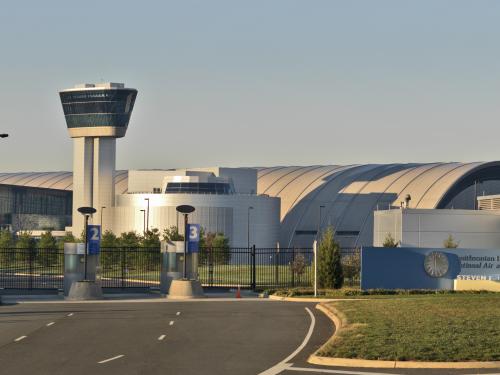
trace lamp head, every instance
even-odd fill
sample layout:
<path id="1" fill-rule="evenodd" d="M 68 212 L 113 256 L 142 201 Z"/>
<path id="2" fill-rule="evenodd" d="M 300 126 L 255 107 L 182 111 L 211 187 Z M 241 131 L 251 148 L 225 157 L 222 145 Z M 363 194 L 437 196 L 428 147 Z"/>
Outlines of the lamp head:
<path id="1" fill-rule="evenodd" d="M 180 205 L 176 207 L 176 209 L 177 211 L 183 214 L 187 214 L 191 213 L 195 211 L 195 209 L 193 206 L 187 205 Z"/>
<path id="2" fill-rule="evenodd" d="M 80 207 L 76 210 L 79 212 L 84 215 L 91 215 L 95 213 L 96 211 L 96 209 L 92 207 Z"/>

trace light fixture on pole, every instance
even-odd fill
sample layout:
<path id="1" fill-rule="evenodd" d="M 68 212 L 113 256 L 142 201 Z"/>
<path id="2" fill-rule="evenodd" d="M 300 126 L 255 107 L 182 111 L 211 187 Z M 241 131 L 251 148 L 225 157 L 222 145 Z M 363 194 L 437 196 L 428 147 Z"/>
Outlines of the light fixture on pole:
<path id="1" fill-rule="evenodd" d="M 85 218 L 85 244 L 84 265 L 84 280 L 87 280 L 87 267 L 88 245 L 88 220 L 90 216 L 96 212 L 96 209 L 92 207 L 81 207 L 76 210 L 86 217 Z"/>
<path id="2" fill-rule="evenodd" d="M 149 231 L 149 218 L 150 204 L 150 200 L 149 198 L 145 198 L 146 202 L 147 200 L 147 205 L 146 222 L 146 230 Z"/>
<path id="3" fill-rule="evenodd" d="M 188 205 L 180 205 L 176 207 L 177 212 L 178 212 L 184 215 L 184 246 L 183 275 L 183 279 L 186 280 L 187 278 L 187 258 L 186 260 L 187 250 L 188 238 L 189 234 L 187 232 L 188 218 L 188 214 L 194 212 L 195 210 L 196 209 L 192 206 Z"/>
<path id="4" fill-rule="evenodd" d="M 146 231 L 146 210 L 142 209 L 140 210 L 143 214 L 143 235 L 145 235 Z"/>
<path id="5" fill-rule="evenodd" d="M 255 209 L 251 206 L 249 206 L 247 212 L 247 248 L 250 249 L 250 210 L 251 210 Z"/>
<path id="6" fill-rule="evenodd" d="M 101 206 L 100 218 L 101 232 L 102 234 L 103 232 L 103 210 L 107 207 L 105 206 Z"/>

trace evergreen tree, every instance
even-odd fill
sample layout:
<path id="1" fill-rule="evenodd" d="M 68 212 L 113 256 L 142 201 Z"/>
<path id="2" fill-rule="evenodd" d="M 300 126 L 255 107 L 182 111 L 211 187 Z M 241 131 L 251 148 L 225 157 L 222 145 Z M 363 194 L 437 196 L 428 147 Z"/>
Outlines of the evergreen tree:
<path id="1" fill-rule="evenodd" d="M 391 233 L 387 233 L 383 243 L 383 247 L 398 247 L 399 242 L 397 242 L 394 238 Z"/>
<path id="2" fill-rule="evenodd" d="M 343 273 L 341 259 L 341 253 L 339 244 L 334 240 L 334 231 L 332 227 L 328 227 L 323 233 L 318 251 L 318 283 L 320 288 L 333 288 L 337 289 L 342 287 L 343 283 Z"/>

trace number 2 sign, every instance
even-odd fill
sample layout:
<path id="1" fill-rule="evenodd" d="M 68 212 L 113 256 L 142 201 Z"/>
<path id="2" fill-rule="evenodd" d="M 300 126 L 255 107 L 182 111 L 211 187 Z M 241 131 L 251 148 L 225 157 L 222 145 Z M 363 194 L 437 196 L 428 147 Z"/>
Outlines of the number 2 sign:
<path id="1" fill-rule="evenodd" d="M 99 225 L 88 225 L 87 229 L 88 247 L 88 254 L 92 255 L 96 255 L 99 254 L 100 250 L 101 230 L 101 226 Z"/>

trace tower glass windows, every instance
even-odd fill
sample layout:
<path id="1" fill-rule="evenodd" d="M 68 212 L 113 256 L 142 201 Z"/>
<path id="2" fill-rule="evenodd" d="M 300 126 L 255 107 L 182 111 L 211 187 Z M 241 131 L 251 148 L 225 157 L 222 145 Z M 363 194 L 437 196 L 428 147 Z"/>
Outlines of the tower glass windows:
<path id="1" fill-rule="evenodd" d="M 127 127 L 128 125 L 135 101 L 137 90 L 133 89 L 95 89 L 87 90 L 66 91 L 60 92 L 60 96 L 66 121 L 68 128 L 107 126 L 116 127 Z"/>

